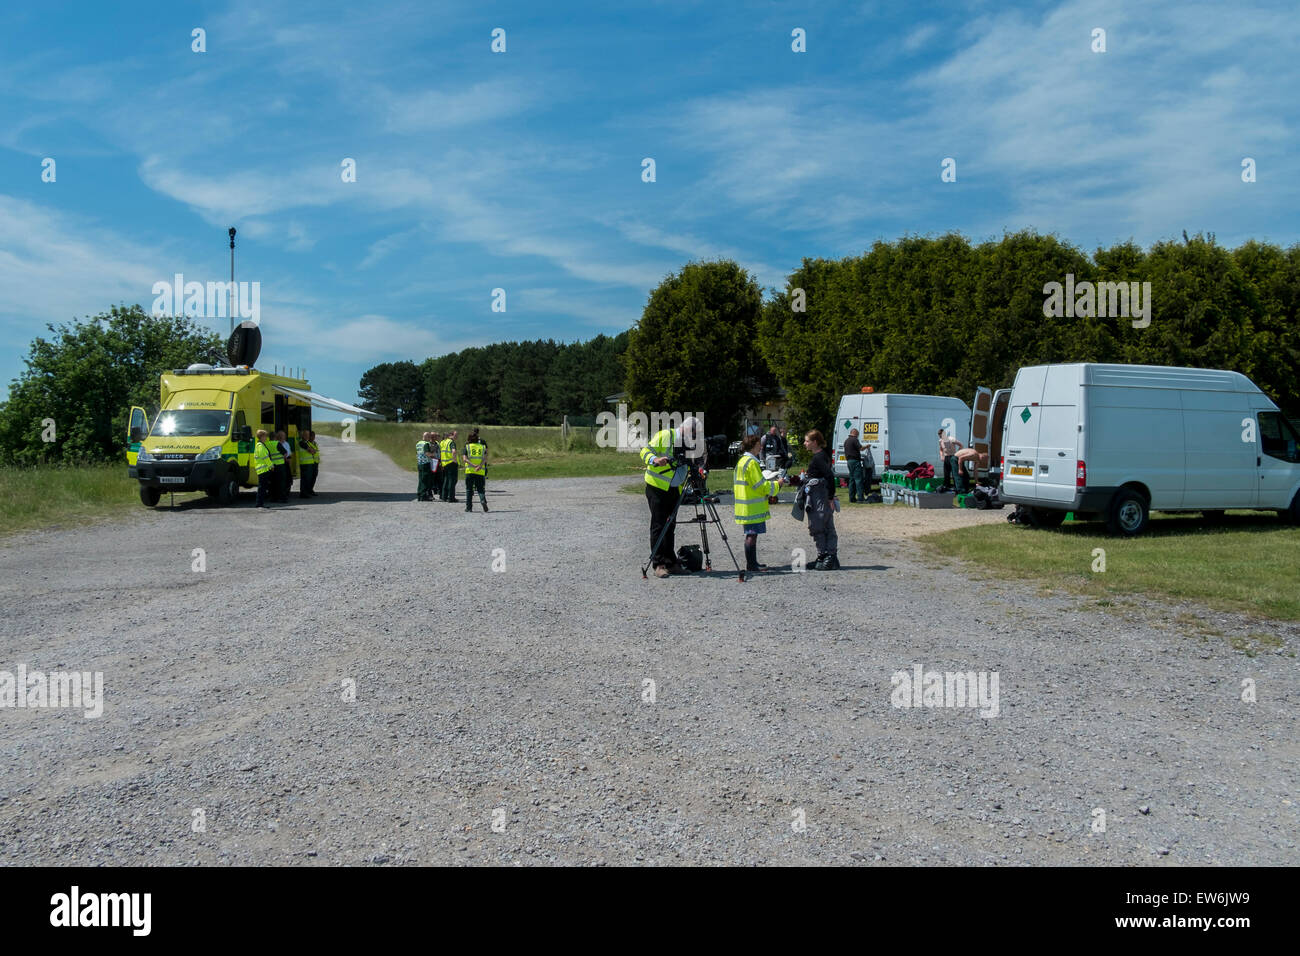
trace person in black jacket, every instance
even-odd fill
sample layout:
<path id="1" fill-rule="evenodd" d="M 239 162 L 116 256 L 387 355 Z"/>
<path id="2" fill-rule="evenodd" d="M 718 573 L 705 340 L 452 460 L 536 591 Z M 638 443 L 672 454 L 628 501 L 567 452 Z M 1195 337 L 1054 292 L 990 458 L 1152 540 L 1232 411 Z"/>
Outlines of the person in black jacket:
<path id="1" fill-rule="evenodd" d="M 789 467 L 790 462 L 789 447 L 783 436 L 778 433 L 776 426 L 771 426 L 768 434 L 763 437 L 761 448 L 761 452 L 764 463 L 769 455 L 776 459 L 775 463 L 778 469 Z"/>
<path id="2" fill-rule="evenodd" d="M 824 436 L 820 431 L 814 430 L 807 433 L 804 439 L 804 447 L 812 454 L 812 459 L 806 471 L 800 494 L 805 495 L 805 509 L 808 519 L 809 529 L 818 553 L 813 570 L 835 570 L 840 568 L 837 555 L 838 538 L 834 525 L 834 513 L 839 509 L 835 497 L 836 482 L 830 457 L 826 449 Z"/>

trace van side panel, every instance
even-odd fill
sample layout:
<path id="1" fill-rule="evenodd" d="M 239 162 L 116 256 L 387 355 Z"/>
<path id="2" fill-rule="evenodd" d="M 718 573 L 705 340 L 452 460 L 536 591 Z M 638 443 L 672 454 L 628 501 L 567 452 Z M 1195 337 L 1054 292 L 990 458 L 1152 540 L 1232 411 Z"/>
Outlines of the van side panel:
<path id="1" fill-rule="evenodd" d="M 1140 482 L 1150 490 L 1152 509 L 1176 509 L 1183 506 L 1186 460 L 1182 405 L 1179 392 L 1175 389 L 1102 386 L 1084 386 L 1085 416 L 1084 459 L 1088 467 L 1088 486 L 1117 487 L 1132 481 Z"/>
<path id="2" fill-rule="evenodd" d="M 1258 502 L 1258 481 L 1256 477 L 1256 457 L 1259 445 L 1242 441 L 1242 420 L 1252 418 L 1248 396 L 1239 392 L 1185 390 L 1180 392 L 1184 412 L 1185 466 L 1186 479 L 1183 506 L 1187 508 L 1221 509 L 1254 507 Z"/>

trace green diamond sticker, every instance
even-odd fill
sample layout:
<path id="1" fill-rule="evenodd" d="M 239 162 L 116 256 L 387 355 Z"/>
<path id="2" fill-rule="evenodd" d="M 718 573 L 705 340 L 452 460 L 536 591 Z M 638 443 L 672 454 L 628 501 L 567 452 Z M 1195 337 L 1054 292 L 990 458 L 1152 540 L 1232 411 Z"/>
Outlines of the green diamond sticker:
<path id="1" fill-rule="evenodd" d="M 1027 406 L 1022 412 L 1020 416 L 1023 422 L 1027 423 L 1031 416 L 1031 412 Z"/>
<path id="2" fill-rule="evenodd" d="M 843 424 L 844 428 L 848 429 L 851 428 L 851 420 L 845 420 Z"/>

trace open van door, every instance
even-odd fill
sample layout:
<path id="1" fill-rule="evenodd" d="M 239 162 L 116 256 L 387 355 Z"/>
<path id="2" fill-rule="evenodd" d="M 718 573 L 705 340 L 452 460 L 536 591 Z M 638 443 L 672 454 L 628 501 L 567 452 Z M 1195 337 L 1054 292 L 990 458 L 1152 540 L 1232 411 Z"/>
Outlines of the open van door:
<path id="1" fill-rule="evenodd" d="M 126 453 L 129 478 L 135 479 L 137 475 L 136 470 L 138 456 L 141 445 L 148 432 L 148 423 L 146 414 L 144 409 L 140 407 L 132 407 L 129 414 Z"/>
<path id="2" fill-rule="evenodd" d="M 977 387 L 972 407 L 971 427 L 968 445 L 992 465 L 994 461 L 990 456 L 990 442 L 992 427 L 992 390 L 984 387 Z M 975 464 L 976 477 L 979 475 L 979 458 Z"/>

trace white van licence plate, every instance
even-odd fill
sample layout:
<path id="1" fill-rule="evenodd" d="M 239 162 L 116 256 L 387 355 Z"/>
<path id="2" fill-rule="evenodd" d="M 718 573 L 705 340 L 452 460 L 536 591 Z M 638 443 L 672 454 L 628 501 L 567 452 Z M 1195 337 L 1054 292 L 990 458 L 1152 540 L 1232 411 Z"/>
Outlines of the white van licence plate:
<path id="1" fill-rule="evenodd" d="M 1030 465 L 1016 466 L 1012 466 L 1009 473 L 1013 476 L 1018 476 L 1033 477 L 1033 467 Z"/>

